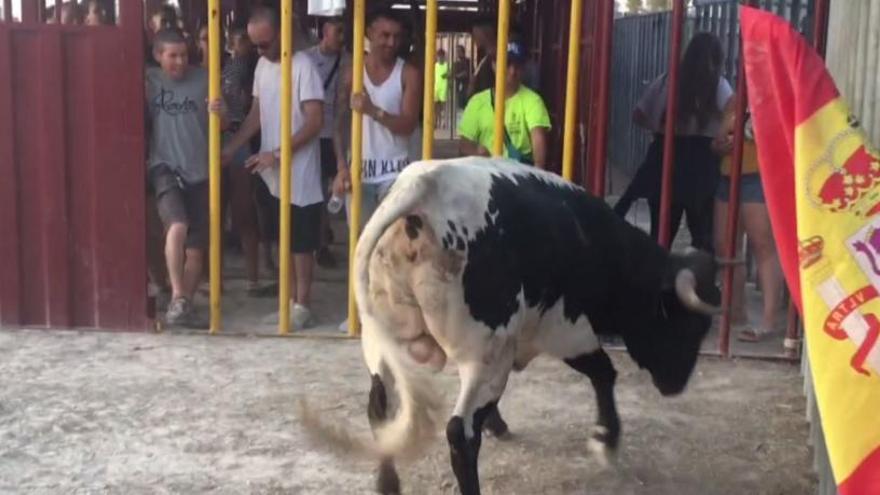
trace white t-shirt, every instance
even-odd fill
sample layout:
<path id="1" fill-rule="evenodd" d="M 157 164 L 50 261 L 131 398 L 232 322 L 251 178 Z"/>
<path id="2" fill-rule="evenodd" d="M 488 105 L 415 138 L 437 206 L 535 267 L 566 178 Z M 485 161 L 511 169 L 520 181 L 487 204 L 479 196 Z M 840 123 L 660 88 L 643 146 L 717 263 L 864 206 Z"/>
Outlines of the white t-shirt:
<path id="1" fill-rule="evenodd" d="M 653 130 L 657 132 L 664 132 L 662 117 L 666 108 L 667 94 L 666 75 L 664 74 L 653 81 L 648 87 L 637 104 L 637 109 L 641 110 L 648 118 Z M 703 129 L 699 129 L 694 117 L 684 129 L 679 128 L 677 134 L 682 135 L 715 137 L 720 129 L 721 123 L 721 113 L 733 94 L 733 90 L 728 82 L 724 77 L 719 77 L 716 93 L 716 103 L 718 107 L 718 114 L 716 118 L 711 119 Z"/>
<path id="2" fill-rule="evenodd" d="M 272 151 L 280 148 L 280 105 L 281 64 L 261 57 L 258 62 L 254 77 L 253 96 L 259 100 L 261 132 L 261 151 Z M 317 136 L 293 154 L 292 163 L 291 185 L 292 189 L 291 203 L 297 206 L 307 206 L 323 201 L 320 172 L 320 155 L 319 138 Z M 304 126 L 305 120 L 303 104 L 308 101 L 318 101 L 323 103 L 324 95 L 320 74 L 311 59 L 303 52 L 294 54 L 292 64 L 292 134 L 296 133 Z M 261 172 L 261 176 L 273 196 L 280 197 L 280 167 L 274 167 Z"/>

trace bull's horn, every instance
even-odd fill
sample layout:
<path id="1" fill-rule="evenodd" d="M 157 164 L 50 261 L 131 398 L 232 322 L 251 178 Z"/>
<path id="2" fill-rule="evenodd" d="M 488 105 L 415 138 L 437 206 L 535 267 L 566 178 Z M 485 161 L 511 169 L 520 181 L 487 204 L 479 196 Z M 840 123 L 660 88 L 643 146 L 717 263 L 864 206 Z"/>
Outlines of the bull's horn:
<path id="1" fill-rule="evenodd" d="M 711 316 L 719 314 L 722 312 L 721 308 L 709 304 L 701 300 L 696 292 L 696 279 L 694 273 L 689 269 L 681 269 L 677 275 L 675 282 L 676 293 L 681 302 L 691 310 Z"/>

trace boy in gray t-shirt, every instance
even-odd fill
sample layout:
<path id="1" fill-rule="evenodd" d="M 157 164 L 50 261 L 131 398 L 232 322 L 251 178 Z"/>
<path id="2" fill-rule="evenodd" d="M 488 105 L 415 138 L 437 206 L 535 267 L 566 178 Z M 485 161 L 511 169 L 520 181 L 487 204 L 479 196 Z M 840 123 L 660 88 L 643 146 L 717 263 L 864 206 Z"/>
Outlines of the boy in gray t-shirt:
<path id="1" fill-rule="evenodd" d="M 148 171 L 149 182 L 155 195 L 158 212 L 166 231 L 165 246 L 166 261 L 172 288 L 172 299 L 166 313 L 166 324 L 174 326 L 205 326 L 194 318 L 191 301 L 201 277 L 205 248 L 208 238 L 208 73 L 203 69 L 189 66 L 186 40 L 178 30 L 162 30 L 155 36 L 153 54 L 160 66 L 146 70 L 146 101 L 150 127 Z M 222 111 L 222 101 L 211 103 L 211 111 Z"/>

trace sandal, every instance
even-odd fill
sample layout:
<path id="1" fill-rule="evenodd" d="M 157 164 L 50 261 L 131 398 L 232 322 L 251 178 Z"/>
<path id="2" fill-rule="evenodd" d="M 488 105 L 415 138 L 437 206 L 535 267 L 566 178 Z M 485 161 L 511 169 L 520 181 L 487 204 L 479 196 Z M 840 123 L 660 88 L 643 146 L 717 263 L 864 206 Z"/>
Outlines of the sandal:
<path id="1" fill-rule="evenodd" d="M 737 337 L 739 341 L 755 343 L 762 341 L 770 335 L 774 333 L 773 331 L 749 326 L 739 332 Z"/>

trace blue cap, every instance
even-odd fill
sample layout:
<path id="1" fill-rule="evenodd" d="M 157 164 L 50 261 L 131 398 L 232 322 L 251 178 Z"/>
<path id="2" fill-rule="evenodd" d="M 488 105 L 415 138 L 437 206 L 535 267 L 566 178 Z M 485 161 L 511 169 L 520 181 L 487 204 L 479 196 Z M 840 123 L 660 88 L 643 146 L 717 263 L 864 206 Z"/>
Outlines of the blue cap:
<path id="1" fill-rule="evenodd" d="M 513 41 L 508 43 L 507 48 L 508 63 L 524 64 L 528 59 L 528 55 L 525 47 L 519 42 Z"/>

